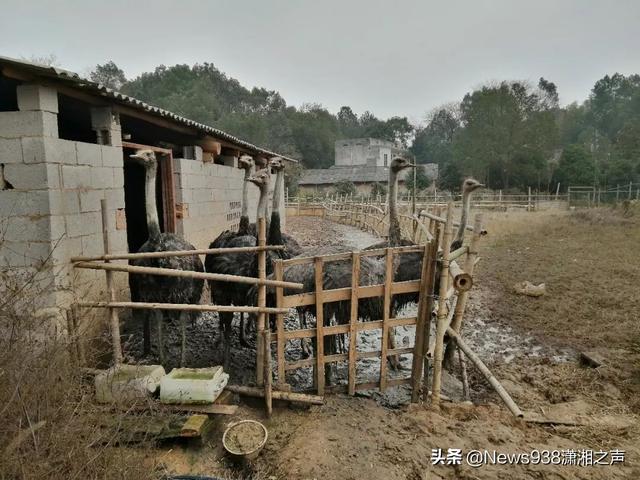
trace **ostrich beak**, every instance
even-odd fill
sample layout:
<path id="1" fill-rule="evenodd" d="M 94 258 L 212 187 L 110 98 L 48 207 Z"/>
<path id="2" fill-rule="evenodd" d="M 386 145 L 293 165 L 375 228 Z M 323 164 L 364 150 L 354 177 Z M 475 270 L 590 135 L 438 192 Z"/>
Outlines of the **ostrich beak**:
<path id="1" fill-rule="evenodd" d="M 416 168 L 417 166 L 417 164 L 413 163 L 409 163 L 408 166 L 410 168 Z"/>
<path id="2" fill-rule="evenodd" d="M 138 160 L 142 160 L 142 157 L 137 154 L 132 154 L 128 157 L 131 159 Z"/>

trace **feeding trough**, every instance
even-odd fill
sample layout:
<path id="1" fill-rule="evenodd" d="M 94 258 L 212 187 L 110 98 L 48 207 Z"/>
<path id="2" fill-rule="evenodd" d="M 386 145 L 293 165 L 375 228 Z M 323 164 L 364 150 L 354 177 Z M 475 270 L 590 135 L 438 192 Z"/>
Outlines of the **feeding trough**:
<path id="1" fill-rule="evenodd" d="M 96 399 L 99 403 L 130 402 L 146 398 L 152 394 L 158 387 L 165 372 L 164 368 L 160 365 L 131 365 L 121 364 L 115 366 L 96 375 L 94 381 L 96 392 Z"/>
<path id="2" fill-rule="evenodd" d="M 244 420 L 232 424 L 226 429 L 223 435 L 223 446 L 233 460 L 239 461 L 255 459 L 266 443 L 268 436 L 267 428 L 262 423 L 252 420 Z"/>
<path id="3" fill-rule="evenodd" d="M 228 373 L 224 373 L 221 366 L 207 368 L 175 368 L 167 375 L 162 378 L 160 382 L 160 402 L 167 404 L 206 404 L 213 403 L 220 394 L 226 385 L 229 377 Z"/>

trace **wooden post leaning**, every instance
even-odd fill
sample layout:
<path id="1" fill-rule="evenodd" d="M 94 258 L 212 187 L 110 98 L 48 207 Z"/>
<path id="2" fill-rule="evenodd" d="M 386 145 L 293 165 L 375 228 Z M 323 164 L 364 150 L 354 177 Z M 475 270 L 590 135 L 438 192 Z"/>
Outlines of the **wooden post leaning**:
<path id="1" fill-rule="evenodd" d="M 325 388 L 324 350 L 324 323 L 323 300 L 323 261 L 322 257 L 315 257 L 314 263 L 315 269 L 316 325 L 316 380 L 317 394 L 323 397 Z"/>
<path id="2" fill-rule="evenodd" d="M 352 274 L 351 297 L 351 304 L 349 330 L 348 370 L 348 394 L 352 396 L 355 395 L 356 377 L 357 373 L 356 368 L 356 350 L 358 311 L 358 290 L 360 274 L 360 252 L 352 252 Z"/>
<path id="3" fill-rule="evenodd" d="M 425 401 L 428 394 L 429 388 L 429 375 L 430 359 L 427 354 L 430 345 L 431 327 L 431 316 L 435 301 L 435 294 L 434 290 L 435 284 L 435 279 L 437 271 L 437 254 L 440 247 L 438 240 L 440 237 L 440 230 L 444 227 L 439 222 L 434 228 L 434 234 L 430 251 L 430 275 L 429 280 L 431 283 L 426 309 L 427 319 L 424 326 L 424 335 L 422 356 L 423 358 L 423 373 L 422 386 L 423 394 Z"/>
<path id="4" fill-rule="evenodd" d="M 475 263 L 478 255 L 478 246 L 480 239 L 482 227 L 483 215 L 480 213 L 475 216 L 474 226 L 474 230 L 465 262 L 464 271 L 472 277 L 474 272 Z M 469 294 L 469 290 L 464 290 L 459 292 L 455 308 L 454 316 L 450 327 L 458 333 L 460 333 L 462 327 L 464 314 Z M 444 363 L 447 367 L 451 365 L 454 357 L 454 347 L 451 341 L 447 347 L 444 357 Z"/>
<path id="5" fill-rule="evenodd" d="M 395 333 L 390 329 L 389 324 L 391 301 L 391 290 L 393 279 L 393 249 L 388 247 L 385 250 L 385 278 L 383 304 L 383 318 L 382 329 L 380 371 L 380 392 L 384 392 L 387 384 L 387 356 L 389 336 Z"/>
<path id="6" fill-rule="evenodd" d="M 277 337 L 276 354 L 278 378 L 278 389 L 284 389 L 286 384 L 285 371 L 285 351 L 286 341 L 284 337 L 284 314 L 277 314 L 276 319 Z M 276 280 L 283 280 L 284 272 L 283 264 L 282 260 L 276 260 L 275 262 L 274 269 Z M 276 291 L 276 305 L 282 305 L 283 295 L 284 295 L 283 288 L 277 286 Z"/>
<path id="7" fill-rule="evenodd" d="M 113 354 L 114 364 L 117 365 L 121 364 L 123 360 L 122 348 L 121 344 L 119 318 L 117 309 L 113 308 L 109 308 L 109 319 Z M 103 241 L 105 255 L 110 254 L 110 248 L 108 222 L 108 212 L 106 199 L 101 199 L 101 209 Z M 109 302 L 116 302 L 115 288 L 113 282 L 113 272 L 105 269 L 107 291 L 108 290 Z"/>
<path id="8" fill-rule="evenodd" d="M 264 344 L 261 340 L 265 329 L 266 315 L 263 311 L 258 314 L 257 325 L 256 360 L 256 382 L 259 387 L 264 386 L 264 361 L 265 357 Z M 266 280 L 266 252 L 262 250 L 258 252 L 258 277 L 262 280 Z M 258 218 L 257 222 L 258 232 L 258 245 L 262 247 L 266 245 L 266 227 L 264 218 Z M 258 286 L 258 307 L 266 307 L 266 286 L 263 284 Z"/>
<path id="9" fill-rule="evenodd" d="M 271 356 L 271 334 L 269 328 L 267 328 L 261 332 L 262 336 L 261 338 L 264 351 L 264 391 L 265 405 L 267 418 L 270 418 L 272 413 L 272 379 Z"/>
<path id="10" fill-rule="evenodd" d="M 449 202 L 447 209 L 446 223 L 443 235 L 442 246 L 442 264 L 440 278 L 440 284 L 435 343 L 432 394 L 432 404 L 435 408 L 439 408 L 442 376 L 443 345 L 446 328 L 447 315 L 446 298 L 448 287 L 449 276 L 448 272 L 449 268 L 449 257 L 453 223 L 453 202 Z"/>

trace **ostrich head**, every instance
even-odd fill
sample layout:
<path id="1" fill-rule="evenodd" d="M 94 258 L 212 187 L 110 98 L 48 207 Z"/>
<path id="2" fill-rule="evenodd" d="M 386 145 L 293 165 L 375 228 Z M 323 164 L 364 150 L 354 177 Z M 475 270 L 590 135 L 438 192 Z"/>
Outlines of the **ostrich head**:
<path id="1" fill-rule="evenodd" d="M 277 157 L 272 157 L 269 162 L 269 165 L 273 171 L 277 172 L 282 170 L 286 167 L 285 166 L 283 159 L 281 157 L 275 156 Z"/>
<path id="2" fill-rule="evenodd" d="M 253 160 L 251 156 L 247 155 L 242 155 L 238 160 L 238 168 L 246 170 L 250 170 L 252 168 L 253 164 Z"/>
<path id="3" fill-rule="evenodd" d="M 469 193 L 474 191 L 485 186 L 485 185 L 473 178 L 468 178 L 463 181 L 462 189 L 463 193 Z"/>
<path id="4" fill-rule="evenodd" d="M 260 170 L 249 177 L 248 181 L 256 185 L 261 191 L 264 189 L 268 189 L 271 178 L 269 171 L 266 167 L 265 169 Z"/>
<path id="5" fill-rule="evenodd" d="M 402 157 L 397 157 L 392 160 L 390 166 L 391 170 L 395 173 L 397 173 L 407 168 L 414 168 L 417 166 L 408 160 Z"/>
<path id="6" fill-rule="evenodd" d="M 149 149 L 142 149 L 135 152 L 137 153 L 130 155 L 131 159 L 145 167 L 145 168 L 156 164 L 156 157 L 154 151 Z"/>

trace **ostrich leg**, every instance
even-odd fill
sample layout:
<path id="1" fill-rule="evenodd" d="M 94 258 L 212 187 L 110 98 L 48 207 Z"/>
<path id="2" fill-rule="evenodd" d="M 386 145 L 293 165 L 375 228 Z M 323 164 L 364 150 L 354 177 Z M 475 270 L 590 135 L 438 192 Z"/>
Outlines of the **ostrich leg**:
<path id="1" fill-rule="evenodd" d="M 223 367 L 226 372 L 229 368 L 229 360 L 230 354 L 233 312 L 220 312 L 221 325 L 223 333 L 223 356 L 224 354 L 223 363 Z"/>
<path id="2" fill-rule="evenodd" d="M 248 335 L 249 322 L 245 322 L 245 316 L 243 312 L 240 312 L 240 337 L 239 335 L 240 344 L 245 347 L 250 347 L 250 345 L 247 339 Z"/>

